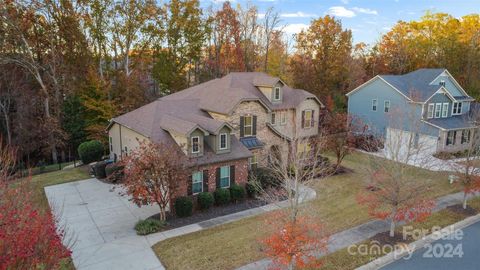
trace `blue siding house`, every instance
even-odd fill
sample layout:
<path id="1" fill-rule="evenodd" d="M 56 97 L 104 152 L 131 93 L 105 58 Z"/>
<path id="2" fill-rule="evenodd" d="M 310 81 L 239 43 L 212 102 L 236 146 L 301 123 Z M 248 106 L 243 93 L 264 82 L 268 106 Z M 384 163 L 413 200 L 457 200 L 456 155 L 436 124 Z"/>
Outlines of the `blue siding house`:
<path id="1" fill-rule="evenodd" d="M 392 134 L 400 132 L 409 134 L 417 144 L 420 140 L 428 145 L 428 151 L 432 153 L 439 152 L 454 152 L 464 150 L 471 145 L 473 130 L 477 127 L 470 119 L 470 103 L 474 101 L 446 69 L 421 69 L 402 75 L 378 75 L 345 95 L 348 97 L 348 114 L 361 120 L 372 134 L 387 139 Z"/>

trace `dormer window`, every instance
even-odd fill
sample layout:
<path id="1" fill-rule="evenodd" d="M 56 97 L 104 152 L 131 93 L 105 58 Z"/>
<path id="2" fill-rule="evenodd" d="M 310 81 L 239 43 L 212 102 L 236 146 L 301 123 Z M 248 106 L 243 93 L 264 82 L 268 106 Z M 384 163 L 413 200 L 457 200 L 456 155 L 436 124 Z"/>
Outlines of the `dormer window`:
<path id="1" fill-rule="evenodd" d="M 280 92 L 281 90 L 279 86 L 278 86 L 274 88 L 274 91 L 273 100 L 278 101 L 279 101 L 281 97 L 281 93 Z"/>
<path id="2" fill-rule="evenodd" d="M 453 105 L 452 114 L 454 115 L 458 115 L 462 113 L 462 102 L 454 102 Z"/>
<path id="3" fill-rule="evenodd" d="M 192 153 L 199 153 L 200 149 L 199 148 L 199 142 L 200 138 L 197 136 L 195 136 L 191 138 Z"/>
<path id="4" fill-rule="evenodd" d="M 223 133 L 219 135 L 220 137 L 219 144 L 219 148 L 220 150 L 224 150 L 228 148 L 227 141 L 227 133 Z"/>
<path id="5" fill-rule="evenodd" d="M 445 87 L 445 85 L 446 85 L 444 80 L 441 80 L 439 84 L 441 86 Z"/>

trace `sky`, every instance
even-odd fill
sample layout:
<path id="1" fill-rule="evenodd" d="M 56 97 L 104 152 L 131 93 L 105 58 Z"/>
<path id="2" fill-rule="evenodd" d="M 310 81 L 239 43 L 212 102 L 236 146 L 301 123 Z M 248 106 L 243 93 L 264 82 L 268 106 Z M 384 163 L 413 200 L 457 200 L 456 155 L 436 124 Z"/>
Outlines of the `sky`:
<path id="1" fill-rule="evenodd" d="M 474 13 L 480 13 L 480 0 L 317 0 L 231 0 L 232 5 L 240 4 L 244 6 L 249 1 L 254 4 L 259 8 L 259 17 L 267 9 L 272 6 L 280 13 L 282 22 L 285 31 L 290 35 L 298 32 L 302 29 L 308 27 L 311 20 L 328 14 L 332 15 L 341 20 L 343 27 L 352 30 L 354 43 L 363 42 L 371 44 L 377 41 L 382 33 L 386 33 L 397 21 L 401 20 L 406 21 L 417 20 L 427 11 L 448 13 L 456 17 Z M 201 6 L 206 7 L 211 5 L 216 6 L 220 6 L 226 0 L 201 0 Z"/>

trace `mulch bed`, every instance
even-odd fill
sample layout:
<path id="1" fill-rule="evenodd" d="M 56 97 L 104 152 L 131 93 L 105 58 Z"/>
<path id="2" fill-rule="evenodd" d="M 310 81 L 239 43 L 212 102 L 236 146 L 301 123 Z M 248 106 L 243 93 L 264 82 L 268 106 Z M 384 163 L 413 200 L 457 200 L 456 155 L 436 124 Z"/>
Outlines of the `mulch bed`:
<path id="1" fill-rule="evenodd" d="M 467 205 L 467 207 L 468 208 L 464 209 L 462 204 L 455 204 L 457 205 L 448 206 L 447 209 L 455 213 L 461 214 L 467 216 L 472 216 L 477 214 L 477 210 Z"/>
<path id="2" fill-rule="evenodd" d="M 408 243 L 412 242 L 413 238 L 409 237 L 406 239 L 403 238 L 403 234 L 400 232 L 396 231 L 394 237 L 390 237 L 389 232 L 390 231 L 386 231 L 386 232 L 379 233 L 372 237 L 371 240 L 378 241 L 380 244 L 380 246 L 386 245 L 390 245 L 393 246 L 400 243 Z"/>
<path id="3" fill-rule="evenodd" d="M 197 210 L 190 216 L 181 218 L 174 215 L 167 215 L 167 224 L 162 231 L 176 228 L 200 222 L 214 218 L 227 215 L 254 208 L 262 206 L 267 204 L 267 202 L 257 199 L 253 199 L 249 198 L 240 202 L 227 204 L 222 206 L 213 206 L 206 210 Z M 159 213 L 148 218 L 159 219 Z"/>

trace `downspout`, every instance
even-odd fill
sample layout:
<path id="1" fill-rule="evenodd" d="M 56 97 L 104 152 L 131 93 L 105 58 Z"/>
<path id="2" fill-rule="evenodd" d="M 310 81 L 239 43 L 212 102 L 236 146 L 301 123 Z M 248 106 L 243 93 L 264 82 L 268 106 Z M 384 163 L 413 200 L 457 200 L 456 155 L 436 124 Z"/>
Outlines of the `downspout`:
<path id="1" fill-rule="evenodd" d="M 123 151 L 122 138 L 121 127 L 123 126 L 119 124 L 119 131 L 120 141 L 119 139 L 120 143 L 120 159 L 123 160 L 123 153 L 122 155 Z"/>

